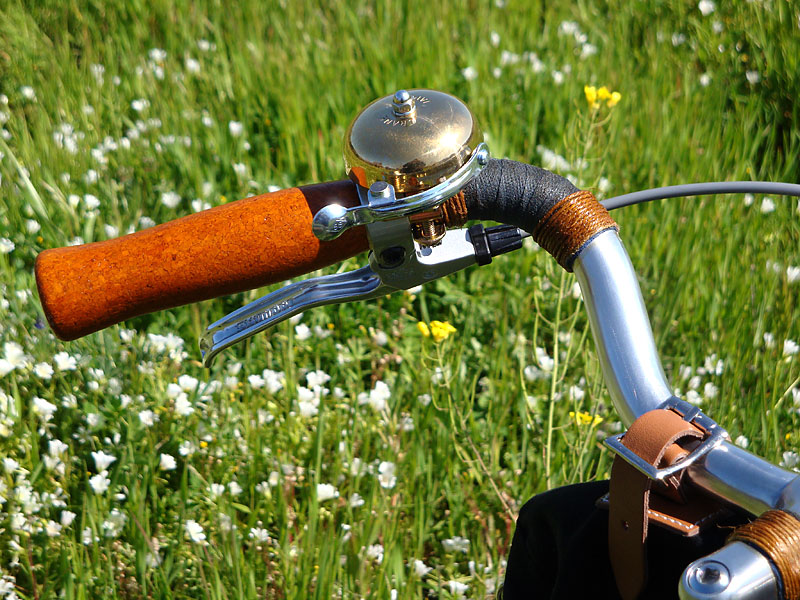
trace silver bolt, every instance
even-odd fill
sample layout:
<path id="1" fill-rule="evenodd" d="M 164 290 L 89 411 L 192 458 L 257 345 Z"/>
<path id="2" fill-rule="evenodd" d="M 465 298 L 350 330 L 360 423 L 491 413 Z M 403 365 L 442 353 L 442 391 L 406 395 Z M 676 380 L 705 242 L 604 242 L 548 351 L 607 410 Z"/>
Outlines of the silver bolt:
<path id="1" fill-rule="evenodd" d="M 407 90 L 398 90 L 394 95 L 392 103 L 393 103 L 393 111 L 396 117 L 413 118 L 416 111 L 415 101 L 413 96 Z"/>
<path id="2" fill-rule="evenodd" d="M 376 181 L 370 186 L 369 191 L 369 195 L 376 198 L 388 198 L 391 194 L 391 186 L 387 182 L 383 181 Z"/>
<path id="3" fill-rule="evenodd" d="M 716 594 L 725 590 L 730 583 L 730 573 L 727 567 L 721 562 L 712 560 L 705 560 L 698 563 L 692 570 L 688 581 L 689 587 L 698 592 L 705 594 Z"/>

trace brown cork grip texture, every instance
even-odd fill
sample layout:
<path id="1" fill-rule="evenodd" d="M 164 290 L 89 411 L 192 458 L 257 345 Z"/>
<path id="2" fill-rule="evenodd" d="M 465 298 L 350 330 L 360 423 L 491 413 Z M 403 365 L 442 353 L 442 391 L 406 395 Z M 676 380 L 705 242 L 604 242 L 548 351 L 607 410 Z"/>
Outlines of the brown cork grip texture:
<path id="1" fill-rule="evenodd" d="M 135 316 L 279 282 L 340 261 L 366 250 L 369 244 L 363 227 L 353 228 L 334 241 L 321 242 L 311 233 L 312 216 L 323 206 L 334 202 L 347 207 L 359 204 L 355 185 L 347 180 L 288 189 L 240 200 L 116 239 L 79 246 L 45 250 L 36 259 L 36 280 L 44 312 L 55 334 L 63 340 L 72 340 Z"/>

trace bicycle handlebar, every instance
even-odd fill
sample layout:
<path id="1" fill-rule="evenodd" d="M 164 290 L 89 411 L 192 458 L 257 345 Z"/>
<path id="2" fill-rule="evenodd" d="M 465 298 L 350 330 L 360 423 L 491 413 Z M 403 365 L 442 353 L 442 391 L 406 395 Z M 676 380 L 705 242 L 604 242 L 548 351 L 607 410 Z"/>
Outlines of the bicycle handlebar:
<path id="1" fill-rule="evenodd" d="M 56 335 L 63 340 L 72 340 L 135 316 L 279 282 L 341 261 L 366 250 L 368 243 L 363 227 L 350 230 L 334 241 L 321 242 L 311 232 L 312 217 L 322 206 L 332 203 L 348 206 L 359 205 L 357 187 L 347 180 L 288 189 L 249 198 L 214 208 L 116 239 L 78 246 L 46 250 L 37 257 L 35 270 L 38 290 L 46 317 Z"/>

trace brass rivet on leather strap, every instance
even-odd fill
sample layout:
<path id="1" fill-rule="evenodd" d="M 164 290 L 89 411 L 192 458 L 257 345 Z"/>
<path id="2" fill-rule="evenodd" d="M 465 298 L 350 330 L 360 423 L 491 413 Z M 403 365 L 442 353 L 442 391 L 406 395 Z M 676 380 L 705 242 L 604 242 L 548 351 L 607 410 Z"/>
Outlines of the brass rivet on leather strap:
<path id="1" fill-rule="evenodd" d="M 605 208 L 597 201 L 592 193 L 587 191 L 578 191 L 563 199 L 549 210 L 532 233 L 534 240 L 555 258 L 562 267 L 571 272 L 574 259 L 581 248 L 599 232 L 609 229 L 619 230 L 618 226 Z"/>
<path id="2" fill-rule="evenodd" d="M 786 596 L 789 600 L 796 600 L 800 598 L 800 521 L 788 512 L 771 509 L 752 522 L 737 528 L 727 541 L 741 541 L 757 548 L 773 562 L 781 576 Z"/>

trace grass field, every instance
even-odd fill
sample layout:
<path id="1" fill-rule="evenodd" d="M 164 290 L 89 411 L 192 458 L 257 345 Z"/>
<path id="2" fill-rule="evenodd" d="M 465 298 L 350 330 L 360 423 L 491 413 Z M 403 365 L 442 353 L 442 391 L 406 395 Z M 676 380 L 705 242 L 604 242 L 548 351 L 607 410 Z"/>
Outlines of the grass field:
<path id="1" fill-rule="evenodd" d="M 206 325 L 264 290 L 142 317 L 68 344 L 57 341 L 44 324 L 32 272 L 35 255 L 46 248 L 105 239 L 268 189 L 344 177 L 341 148 L 344 131 L 361 106 L 400 87 L 431 87 L 467 100 L 481 122 L 493 154 L 549 167 L 606 197 L 651 186 L 706 180 L 800 180 L 800 5 L 780 0 L 739 2 L 478 0 L 453 3 L 424 2 L 194 1 L 7 0 L 0 5 L 0 451 L 0 598 L 484 598 L 500 584 L 517 511 L 528 497 L 550 487 L 607 476 L 611 461 L 597 440 L 620 427 L 604 386 L 575 279 L 532 246 L 422 288 L 375 301 L 313 310 L 226 353 L 209 372 L 200 366 L 196 340 Z M 799 460 L 800 220 L 797 199 L 730 196 L 668 201 L 615 213 L 641 283 L 666 371 L 675 389 L 703 407 L 753 452 L 793 468 Z M 606 86 L 621 93 L 619 104 L 592 112 L 583 93 L 585 85 Z M 448 321 L 457 330 L 441 342 L 421 334 L 417 322 Z M 363 255 L 340 267 L 346 270 L 366 262 Z"/>

